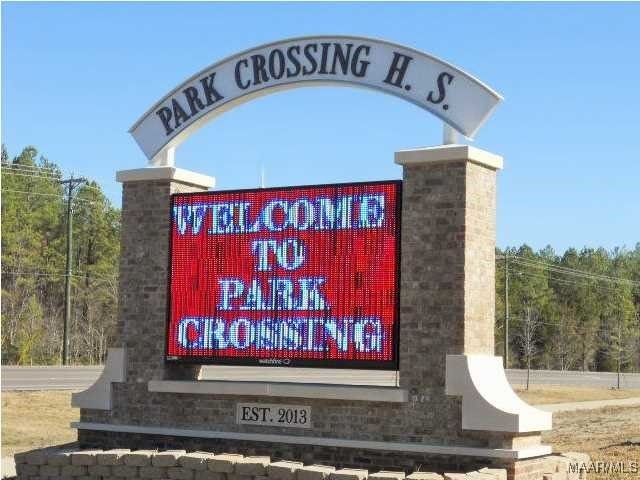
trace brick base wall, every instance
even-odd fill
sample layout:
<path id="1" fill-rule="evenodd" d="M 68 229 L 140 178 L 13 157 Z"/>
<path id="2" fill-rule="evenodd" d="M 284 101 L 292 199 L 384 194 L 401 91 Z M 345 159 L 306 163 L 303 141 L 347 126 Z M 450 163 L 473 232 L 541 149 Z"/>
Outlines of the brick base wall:
<path id="1" fill-rule="evenodd" d="M 91 430 L 78 430 L 80 446 L 87 448 L 114 448 L 147 449 L 183 449 L 189 451 L 202 451 L 236 453 L 247 455 L 264 455 L 282 460 L 299 461 L 309 464 L 330 464 L 340 468 L 360 468 L 372 470 L 398 469 L 408 472 L 427 468 L 442 471 L 466 471 L 496 465 L 492 460 L 475 457 L 451 456 L 349 448 L 250 441 L 167 436 L 116 432 L 103 432 Z"/>
<path id="2" fill-rule="evenodd" d="M 480 468 L 470 471 L 466 469 L 437 473 L 429 466 L 423 465 L 420 470 L 397 468 L 390 470 L 375 468 L 362 469 L 346 468 L 336 464 L 305 465 L 300 461 L 271 460 L 275 455 L 248 455 L 229 453 L 216 454 L 207 452 L 196 452 L 188 453 L 184 450 L 163 450 L 152 449 L 132 451 L 124 448 L 105 450 L 83 450 L 73 445 L 65 448 L 54 447 L 15 454 L 17 480 L 101 480 L 124 479 L 217 480 L 535 480 L 575 480 L 586 478 L 583 474 L 568 473 L 568 461 L 588 462 L 588 457 L 581 454 L 565 454 L 515 462 L 503 468 Z"/>

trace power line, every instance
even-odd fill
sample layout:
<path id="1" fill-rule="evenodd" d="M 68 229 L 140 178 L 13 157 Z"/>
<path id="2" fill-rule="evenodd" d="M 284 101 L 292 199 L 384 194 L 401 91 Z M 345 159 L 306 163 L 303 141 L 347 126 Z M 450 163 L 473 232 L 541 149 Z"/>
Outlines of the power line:
<path id="1" fill-rule="evenodd" d="M 17 164 L 13 164 L 11 165 L 4 165 L 0 166 L 1 169 L 7 171 L 16 170 L 20 170 L 33 173 L 58 174 L 60 170 L 56 169 L 47 167 L 37 167 L 25 165 Z"/>
<path id="2" fill-rule="evenodd" d="M 2 275 L 23 276 L 66 276 L 66 273 L 58 273 L 50 272 L 52 273 L 37 271 L 38 272 L 18 271 L 1 271 Z M 99 279 L 110 280 L 118 278 L 118 275 L 100 275 L 92 272 L 80 271 L 72 275 L 72 277 L 81 278 L 85 278 L 87 274 L 88 274 L 95 278 Z"/>
<path id="3" fill-rule="evenodd" d="M 535 259 L 531 259 L 515 256 L 514 260 L 521 263 L 538 265 L 547 267 L 547 268 L 565 272 L 568 274 L 574 274 L 577 276 L 581 275 L 590 277 L 591 278 L 606 280 L 611 281 L 634 282 L 631 280 L 625 279 L 618 277 L 614 277 L 575 269 L 545 262 Z"/>
<path id="4" fill-rule="evenodd" d="M 11 164 L 2 164 L 0 168 L 7 169 L 21 169 L 35 171 L 41 171 L 58 172 L 58 168 L 49 167 L 33 166 L 24 164 L 15 163 Z"/>
<path id="5" fill-rule="evenodd" d="M 640 282 L 636 282 L 632 280 L 624 279 L 620 279 L 603 278 L 596 275 L 584 275 L 573 273 L 568 272 L 551 267 L 545 267 L 549 272 L 564 275 L 569 275 L 575 277 L 593 281 L 602 282 L 613 284 L 635 286 L 640 286 Z M 529 263 L 516 261 L 514 262 L 522 266 L 530 267 L 535 268 L 544 268 L 542 267 L 536 266 Z"/>
<path id="6" fill-rule="evenodd" d="M 529 276 L 533 278 L 544 280 L 549 280 L 560 283 L 564 284 L 580 286 L 585 286 L 592 289 L 610 292 L 614 292 L 619 291 L 612 287 L 600 286 L 598 287 L 587 282 L 593 281 L 594 280 L 580 281 L 576 280 L 574 281 L 566 279 L 554 277 L 553 275 L 546 276 L 540 275 L 536 273 L 531 272 L 522 270 L 516 270 L 515 273 Z"/>
<path id="7" fill-rule="evenodd" d="M 54 273 L 32 272 L 11 272 L 1 271 L 2 275 L 24 276 L 32 275 L 33 276 L 64 276 L 64 274 L 58 273 Z"/>
<path id="8" fill-rule="evenodd" d="M 21 193 L 31 195 L 49 196 L 53 197 L 64 198 L 64 196 L 60 194 L 50 194 L 37 192 L 21 191 L 23 190 L 4 189 L 0 190 L 4 192 Z"/>
<path id="9" fill-rule="evenodd" d="M 63 199 L 67 197 L 62 194 L 50 194 L 38 192 L 34 192 L 18 190 L 10 189 L 2 189 L 1 191 L 26 194 L 29 195 L 33 195 L 48 196 L 57 197 Z M 93 204 L 99 204 L 106 205 L 106 200 L 89 200 L 77 197 L 72 200 L 76 201 L 88 203 Z"/>
<path id="10" fill-rule="evenodd" d="M 26 170 L 15 169 L 7 170 L 2 168 L 1 172 L 7 174 L 24 176 L 26 177 L 43 178 L 60 179 L 60 174 L 38 173 Z"/>
<path id="11" fill-rule="evenodd" d="M 53 173 L 29 171 L 25 171 L 17 169 L 14 167 L 9 168 L 3 167 L 2 169 L 3 173 L 33 178 L 51 179 L 56 181 L 60 179 L 62 175 L 58 172 Z M 99 192 L 105 196 L 107 192 L 115 193 L 119 193 L 121 192 L 111 189 L 105 189 L 102 187 L 98 187 L 91 185 L 85 185 L 81 188 L 87 188 Z M 39 174 L 41 173 L 45 175 Z"/>
<path id="12" fill-rule="evenodd" d="M 58 170 L 54 169 L 34 167 L 19 165 L 9 165 L 5 166 L 3 165 L 0 169 L 7 171 L 18 170 L 32 173 L 37 174 L 41 173 L 48 174 L 59 174 Z"/>
<path id="13" fill-rule="evenodd" d="M 57 180 L 62 177 L 60 175 L 54 176 L 47 176 L 30 174 L 14 172 L 15 171 L 9 171 L 5 170 L 1 173 L 4 173 L 19 176 L 34 178 L 37 178 L 51 180 Z"/>
<path id="14" fill-rule="evenodd" d="M 537 260 L 529 259 L 512 255 L 509 256 L 511 260 L 522 265 L 534 268 L 545 268 L 550 271 L 561 274 L 574 276 L 588 279 L 613 283 L 619 283 L 640 286 L 640 282 L 627 279 L 588 272 L 560 266 Z"/>

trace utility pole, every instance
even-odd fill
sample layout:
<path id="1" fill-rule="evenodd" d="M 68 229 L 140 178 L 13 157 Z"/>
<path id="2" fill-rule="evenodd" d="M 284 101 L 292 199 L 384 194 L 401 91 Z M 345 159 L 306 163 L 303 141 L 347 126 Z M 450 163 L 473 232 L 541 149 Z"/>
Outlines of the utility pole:
<path id="1" fill-rule="evenodd" d="M 504 254 L 505 264 L 505 308 L 504 329 L 503 348 L 504 352 L 503 359 L 503 365 L 504 369 L 508 369 L 509 341 L 509 332 L 508 328 L 509 324 L 509 273 L 508 252 L 506 249 Z"/>
<path id="2" fill-rule="evenodd" d="M 81 185 L 88 181 L 84 178 L 74 178 L 72 174 L 68 180 L 60 180 L 59 183 L 65 185 L 67 190 L 67 241 L 66 265 L 65 278 L 65 309 L 63 329 L 63 338 L 62 361 L 62 365 L 68 365 L 69 357 L 69 325 L 71 314 L 71 289 L 72 267 L 72 203 L 74 190 Z"/>

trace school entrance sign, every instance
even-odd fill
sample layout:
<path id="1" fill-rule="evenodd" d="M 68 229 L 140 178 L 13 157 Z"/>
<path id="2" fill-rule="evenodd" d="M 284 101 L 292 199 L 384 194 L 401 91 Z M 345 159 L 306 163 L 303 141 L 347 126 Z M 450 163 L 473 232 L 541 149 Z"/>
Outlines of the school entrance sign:
<path id="1" fill-rule="evenodd" d="M 494 347 L 496 178 L 503 158 L 470 146 L 451 144 L 395 152 L 395 162 L 402 167 L 403 180 L 213 192 L 214 178 L 173 166 L 173 148 L 213 116 L 266 93 L 301 86 L 330 84 L 366 87 L 399 96 L 437 115 L 449 127 L 471 137 L 500 101 L 500 96 L 474 78 L 445 62 L 406 47 L 366 38 L 325 36 L 285 40 L 243 52 L 198 73 L 157 103 L 131 131 L 152 164 L 148 167 L 117 172 L 116 177 L 123 184 L 118 323 L 103 375 L 89 390 L 73 394 L 72 404 L 80 408 L 80 421 L 74 423 L 82 447 L 166 448 L 276 456 L 281 459 L 350 467 L 405 470 L 431 468 L 447 471 L 494 466 L 506 467 L 510 480 L 541 480 L 545 474 L 560 478 L 549 446 L 541 444 L 541 432 L 551 428 L 551 415 L 526 404 L 512 391 Z M 125 464 L 126 476 L 193 479 L 210 478 L 193 472 L 183 467 L 152 471 Z M 395 374 L 363 386 L 350 375 L 338 375 L 338 368 L 386 368 Z M 249 457 L 245 466 L 260 464 L 260 468 L 223 470 L 240 478 L 265 474 L 266 458 Z M 220 376 L 221 364 L 245 365 L 252 378 L 246 381 Z M 341 470 L 329 480 L 366 479 L 366 473 Z M 280 474 L 267 471 L 271 480 L 291 480 L 293 470 Z M 318 368 L 325 368 L 326 384 L 313 382 Z M 405 474 L 385 474 L 370 478 L 398 480 Z M 505 479 L 477 472 L 469 478 Z"/>
<path id="2" fill-rule="evenodd" d="M 345 36 L 315 36 L 289 39 L 260 46 L 231 56 L 195 74 L 164 97 L 145 113 L 131 128 L 130 132 L 153 166 L 173 165 L 173 150 L 200 127 L 217 116 L 237 106 L 264 95 L 294 88 L 329 85 L 367 88 L 399 97 L 430 112 L 454 129 L 471 139 L 503 98 L 499 94 L 469 74 L 440 59 L 414 49 L 388 42 L 369 38 Z"/>

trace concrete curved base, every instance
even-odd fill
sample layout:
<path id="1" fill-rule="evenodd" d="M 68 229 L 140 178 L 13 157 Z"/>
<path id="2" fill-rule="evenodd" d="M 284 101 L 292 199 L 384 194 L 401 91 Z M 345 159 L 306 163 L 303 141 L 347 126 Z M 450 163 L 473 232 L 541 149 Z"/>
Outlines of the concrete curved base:
<path id="1" fill-rule="evenodd" d="M 103 372 L 94 384 L 86 390 L 72 394 L 71 404 L 75 407 L 100 410 L 111 410 L 111 382 L 124 382 L 126 374 L 125 348 L 109 348 Z"/>
<path id="2" fill-rule="evenodd" d="M 446 359 L 446 394 L 462 396 L 462 429 L 467 430 L 475 430 L 519 433 L 544 431 L 552 429 L 552 417 L 551 413 L 540 410 L 524 402 L 512 389 L 506 378 L 501 357 L 482 355 L 448 355 Z"/>

